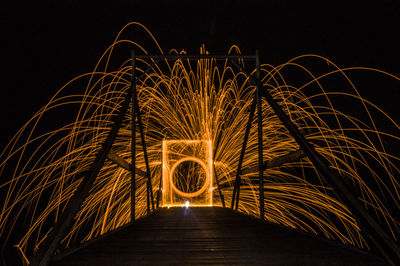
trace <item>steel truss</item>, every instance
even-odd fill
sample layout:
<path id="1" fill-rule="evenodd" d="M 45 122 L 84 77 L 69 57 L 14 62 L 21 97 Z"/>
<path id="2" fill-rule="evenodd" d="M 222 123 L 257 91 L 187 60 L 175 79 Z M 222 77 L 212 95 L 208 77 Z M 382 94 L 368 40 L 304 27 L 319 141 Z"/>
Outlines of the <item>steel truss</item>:
<path id="1" fill-rule="evenodd" d="M 117 116 L 114 117 L 112 126 L 88 173 L 84 176 L 78 188 L 69 202 L 67 207 L 44 241 L 40 245 L 38 251 L 31 261 L 31 265 L 48 265 L 52 256 L 62 239 L 66 234 L 102 167 L 107 158 L 131 172 L 131 222 L 135 221 L 135 177 L 137 173 L 147 178 L 147 213 L 155 210 L 148 157 L 139 104 L 137 99 L 136 82 L 140 80 L 161 60 L 189 60 L 194 61 L 202 59 L 229 60 L 236 69 L 247 74 L 251 83 L 256 86 L 256 92 L 249 111 L 249 116 L 238 164 L 231 203 L 231 209 L 238 210 L 240 195 L 241 175 L 255 169 L 242 169 L 242 164 L 255 111 L 257 108 L 258 142 L 258 161 L 259 185 L 260 219 L 264 221 L 264 185 L 263 170 L 275 166 L 279 163 L 285 163 L 307 157 L 326 183 L 333 188 L 338 199 L 348 207 L 360 227 L 367 237 L 376 247 L 382 256 L 392 265 L 400 265 L 400 249 L 394 241 L 362 206 L 357 199 L 350 191 L 337 173 L 332 170 L 329 164 L 315 149 L 271 95 L 268 89 L 261 81 L 260 64 L 260 57 L 258 52 L 254 55 L 136 55 L 132 49 L 131 54 L 132 73 L 131 87 L 126 94 Z M 266 101 L 300 147 L 301 149 L 270 161 L 263 162 L 262 123 L 262 100 Z M 132 107 L 131 113 L 132 125 L 131 131 L 132 135 L 131 148 L 132 164 L 128 163 L 113 152 L 111 148 L 119 130 L 130 103 Z M 145 158 L 146 172 L 136 168 L 136 119 L 138 125 Z M 140 77 L 136 78 L 136 59 L 149 59 L 153 62 Z M 235 60 L 254 61 L 256 69 L 256 77 L 249 75 Z M 217 175 L 216 182 L 223 207 L 225 207 L 225 201 Z M 156 203 L 156 209 L 159 205 L 160 188 L 159 188 Z"/>

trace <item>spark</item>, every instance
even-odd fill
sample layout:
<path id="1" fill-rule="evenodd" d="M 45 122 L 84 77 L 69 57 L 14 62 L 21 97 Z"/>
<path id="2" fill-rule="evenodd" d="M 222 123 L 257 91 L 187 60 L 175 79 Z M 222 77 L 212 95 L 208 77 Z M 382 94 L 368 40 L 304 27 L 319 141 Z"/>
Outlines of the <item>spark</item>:
<path id="1" fill-rule="evenodd" d="M 0 233 L 5 245 L 10 235 L 18 230 L 23 234 L 16 245 L 25 262 L 35 252 L 35 248 L 45 239 L 52 226 L 59 218 L 92 162 L 111 126 L 111 119 L 116 113 L 130 86 L 130 58 L 115 66 L 112 56 L 128 46 L 145 55 L 155 49 L 160 53 L 165 54 L 154 37 L 143 25 L 134 22 L 125 26 L 99 60 L 92 72 L 80 75 L 64 85 L 45 106 L 41 109 L 19 130 L 0 154 L 1 192 L 3 202 L 0 213 Z M 389 152 L 389 146 L 399 142 L 400 126 L 377 106 L 363 98 L 348 74 L 353 71 L 363 71 L 399 82 L 400 78 L 381 70 L 365 67 L 340 68 L 328 59 L 318 55 L 306 54 L 294 58 L 277 66 L 267 64 L 261 65 L 261 80 L 291 119 L 317 150 L 352 189 L 367 211 L 372 214 L 395 240 L 399 238 L 399 222 L 393 214 L 400 207 L 399 192 L 400 157 Z M 211 161 L 227 205 L 230 206 L 233 185 L 250 106 L 255 92 L 254 84 L 250 84 L 249 75 L 256 74 L 254 69 L 249 74 L 233 69 L 227 61 L 220 63 L 212 59 L 202 59 L 193 64 L 184 60 L 158 62 L 137 84 L 138 94 L 149 157 L 153 189 L 152 194 L 157 195 L 163 169 L 168 166 L 163 162 L 163 140 L 210 140 Z M 348 244 L 368 248 L 360 228 L 349 210 L 335 196 L 331 188 L 324 183 L 306 157 L 264 169 L 265 220 L 320 235 Z M 130 222 L 130 172 L 111 161 L 107 160 L 75 219 L 70 231 L 61 242 L 61 249 L 86 241 Z M 264 160 L 273 160 L 299 150 L 298 146 L 267 103 L 262 102 Z M 257 163 L 257 130 L 252 128 L 243 164 L 243 173 L 240 192 L 239 211 L 254 216 L 259 216 L 258 182 Z M 112 149 L 121 158 L 130 163 L 131 120 L 128 112 Z M 40 130 L 47 115 L 73 106 L 76 111 L 72 121 L 42 134 Z M 136 178 L 136 219 L 146 214 L 146 179 L 138 174 Z M 146 29 L 155 45 L 146 50 L 135 40 L 124 39 L 125 34 Z M 137 132 L 137 168 L 143 170 L 145 165 L 140 138 Z M 140 74 L 151 64 L 151 60 L 137 60 L 136 72 Z M 208 189 L 213 197 L 212 206 L 221 206 L 221 199 L 216 190 Z M 240 54 L 240 48 L 234 45 L 229 49 L 228 54 Z M 344 102 L 358 110 L 350 113 L 342 108 Z M 382 121 L 391 126 L 393 131 L 385 131 L 379 127 Z M 333 78 L 339 90 L 333 90 L 328 84 Z M 209 189 L 215 186 L 215 177 L 211 179 Z M 203 45 L 200 49 L 201 54 L 207 53 Z M 177 50 L 170 50 L 170 54 L 177 54 Z M 246 69 L 244 61 L 237 60 Z M 25 227 L 16 226 L 25 222 Z"/>

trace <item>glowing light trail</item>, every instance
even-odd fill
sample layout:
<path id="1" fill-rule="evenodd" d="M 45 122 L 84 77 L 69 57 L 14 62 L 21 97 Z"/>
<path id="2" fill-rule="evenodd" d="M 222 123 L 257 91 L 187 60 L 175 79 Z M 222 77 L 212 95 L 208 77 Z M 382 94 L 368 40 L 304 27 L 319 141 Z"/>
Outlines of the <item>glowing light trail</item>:
<path id="1" fill-rule="evenodd" d="M 3 175 L 0 187 L 3 200 L 0 215 L 0 234 L 6 241 L 23 220 L 26 226 L 17 246 L 26 261 L 31 257 L 38 245 L 45 239 L 53 224 L 64 210 L 110 130 L 112 117 L 117 113 L 130 86 L 130 59 L 115 66 L 112 55 L 128 47 L 142 54 L 149 53 L 138 43 L 123 37 L 128 31 L 143 30 L 147 31 L 158 53 L 165 54 L 149 31 L 138 23 L 129 23 L 120 32 L 114 42 L 103 54 L 92 72 L 78 76 L 63 86 L 46 105 L 33 116 L 15 135 L 0 155 L 0 171 Z M 362 67 L 340 68 L 331 61 L 318 55 L 302 55 L 277 66 L 261 65 L 261 80 L 286 113 L 317 150 L 355 193 L 365 209 L 378 220 L 395 241 L 399 236 L 399 222 L 393 213 L 400 207 L 399 194 L 399 157 L 391 152 L 387 144 L 399 143 L 400 127 L 383 110 L 361 97 L 355 85 L 348 75 L 352 71 L 374 72 L 385 78 L 400 81 L 398 77 L 380 70 Z M 211 56 L 197 61 L 179 59 L 169 62 L 161 59 L 137 84 L 138 99 L 144 125 L 153 194 L 156 198 L 162 176 L 163 140 L 210 140 L 213 166 L 227 205 L 230 206 L 235 174 L 249 112 L 255 89 L 244 72 L 234 70 L 228 60 L 219 65 Z M 268 104 L 262 101 L 263 128 L 264 190 L 265 220 L 317 234 L 359 247 L 369 247 L 349 209 L 335 198 L 331 188 L 325 184 Z M 62 248 L 85 241 L 130 222 L 131 115 L 128 111 L 108 157 L 75 219 L 72 228 L 60 244 Z M 259 216 L 257 129 L 251 128 L 244 161 L 240 194 L 239 210 L 250 215 Z M 146 214 L 146 168 L 139 134 L 137 131 L 136 178 L 136 219 Z M 45 133 L 38 133 L 46 115 L 71 106 L 77 109 L 73 120 Z M 140 74 L 153 63 L 150 59 L 137 58 L 136 72 Z M 222 205 L 213 180 L 208 190 L 212 195 L 212 205 Z M 240 56 L 239 47 L 233 45 L 227 53 Z M 386 132 L 378 126 L 383 121 L 394 129 Z M 356 107 L 358 112 L 350 112 L 343 107 L 345 103 Z M 245 62 L 238 57 L 235 62 L 246 68 Z M 169 54 L 185 54 L 172 49 Z M 199 53 L 208 55 L 203 46 Z M 329 85 L 331 80 L 335 80 L 333 89 Z"/>

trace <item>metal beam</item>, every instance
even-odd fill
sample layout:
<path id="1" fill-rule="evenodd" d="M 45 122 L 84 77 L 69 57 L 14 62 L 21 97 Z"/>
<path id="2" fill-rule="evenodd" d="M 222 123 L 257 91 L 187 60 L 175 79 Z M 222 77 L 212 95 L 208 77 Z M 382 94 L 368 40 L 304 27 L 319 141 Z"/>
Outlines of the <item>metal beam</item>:
<path id="1" fill-rule="evenodd" d="M 218 176 L 215 168 L 215 164 L 213 162 L 213 170 L 217 185 L 217 189 L 218 189 L 221 201 L 223 208 L 225 208 L 225 202 L 224 197 L 222 193 L 221 187 L 220 185 Z"/>
<path id="2" fill-rule="evenodd" d="M 137 60 L 138 59 L 146 59 L 167 60 L 176 60 L 180 59 L 189 60 L 212 59 L 221 60 L 233 59 L 248 60 L 255 60 L 257 56 L 253 55 L 211 55 L 207 54 L 207 55 L 203 54 L 199 55 L 192 55 L 180 54 L 178 55 L 136 55 Z"/>
<path id="3" fill-rule="evenodd" d="M 147 178 L 147 212 L 149 215 L 150 211 L 150 201 L 151 199 L 151 203 L 152 209 L 154 212 L 154 202 L 153 195 L 151 178 L 150 169 L 147 151 L 147 147 L 146 145 L 144 133 L 143 126 L 141 118 L 141 114 L 138 99 L 137 101 L 136 80 L 134 76 L 133 79 L 133 85 L 134 83 L 133 90 L 132 99 L 134 111 L 138 120 L 141 142 L 142 144 L 144 157 L 145 161 Z M 136 58 L 134 51 L 132 51 L 132 61 L 133 66 L 135 66 Z M 150 200 L 149 199 L 150 196 Z"/>
<path id="4" fill-rule="evenodd" d="M 283 165 L 284 164 L 293 162 L 298 161 L 306 156 L 301 149 L 293 151 L 289 153 L 276 158 L 270 160 L 264 161 L 263 166 L 263 170 L 270 169 L 270 168 L 279 167 Z M 250 173 L 254 173 L 258 170 L 258 166 L 253 167 L 246 168 L 241 171 L 242 176 L 243 175 L 250 174 Z"/>
<path id="5" fill-rule="evenodd" d="M 239 197 L 240 193 L 241 175 L 241 169 L 244 157 L 250 131 L 252 122 L 254 116 L 256 105 L 256 99 L 254 96 L 250 109 L 249 117 L 242 146 L 241 153 L 239 158 L 238 167 L 236 172 L 236 176 L 233 193 L 232 196 L 231 209 L 235 208 L 237 211 L 238 207 Z M 236 200 L 236 206 L 235 203 L 235 198 Z"/>
<path id="6" fill-rule="evenodd" d="M 159 207 L 159 203 L 161 195 L 162 183 L 162 171 L 163 171 L 161 168 L 160 179 L 159 186 L 157 194 L 156 205 L 157 210 Z"/>
<path id="7" fill-rule="evenodd" d="M 219 180 L 215 166 L 215 164 L 213 163 L 213 171 L 216 181 L 218 190 L 223 208 L 225 208 L 225 201 L 224 196 L 222 192 Z M 222 138 L 222 133 L 225 129 L 225 122 L 223 122 L 221 131 L 220 132 L 214 146 L 214 151 L 213 156 L 212 158 L 213 162 L 215 161 L 216 154 L 220 144 L 221 136 Z"/>
<path id="8" fill-rule="evenodd" d="M 107 160 L 108 159 L 116 164 L 120 167 L 126 170 L 131 172 L 132 168 L 132 165 L 125 160 L 117 154 L 115 153 L 113 149 L 112 148 L 107 156 Z M 136 175 L 137 174 L 141 176 L 146 177 L 146 172 L 138 168 L 135 168 Z"/>

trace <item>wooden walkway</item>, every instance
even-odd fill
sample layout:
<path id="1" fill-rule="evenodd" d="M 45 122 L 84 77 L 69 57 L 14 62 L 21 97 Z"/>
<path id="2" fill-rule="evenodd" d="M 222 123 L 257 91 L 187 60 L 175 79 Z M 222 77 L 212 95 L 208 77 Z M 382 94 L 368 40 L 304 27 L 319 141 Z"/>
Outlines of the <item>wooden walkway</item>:
<path id="1" fill-rule="evenodd" d="M 267 223 L 263 223 L 258 220 L 230 210 L 231 209 L 216 208 L 163 208 L 148 216 L 112 233 L 84 245 L 78 249 L 66 251 L 53 258 L 52 265 L 198 265 L 210 264 L 227 265 L 238 264 L 247 265 L 385 265 L 384 261 L 370 254 L 353 249 L 344 247 L 332 241 L 320 239 L 306 234 Z"/>

